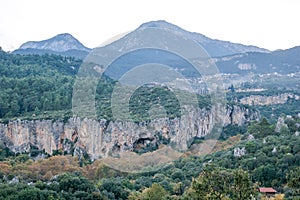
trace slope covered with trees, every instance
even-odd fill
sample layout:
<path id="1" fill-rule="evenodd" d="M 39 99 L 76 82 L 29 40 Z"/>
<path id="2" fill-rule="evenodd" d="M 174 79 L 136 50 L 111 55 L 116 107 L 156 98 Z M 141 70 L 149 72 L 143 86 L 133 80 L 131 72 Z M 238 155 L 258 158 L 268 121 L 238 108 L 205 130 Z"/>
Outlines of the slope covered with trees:
<path id="1" fill-rule="evenodd" d="M 65 57 L 54 55 L 24 55 L 24 56 L 5 53 L 0 51 L 0 117 L 2 120 L 9 119 L 16 117 L 20 117 L 31 118 L 37 115 L 41 115 L 46 118 L 55 117 L 52 115 L 58 115 L 53 111 L 66 111 L 71 109 L 72 89 L 75 75 L 82 61 L 69 57 Z M 68 112 L 65 112 L 59 116 L 62 116 Z"/>
<path id="2" fill-rule="evenodd" d="M 145 173 L 125 173 L 113 170 L 106 166 L 100 161 L 90 162 L 86 160 L 80 164 L 78 158 L 65 155 L 55 156 L 48 156 L 48 158 L 36 161 L 31 160 L 28 154 L 14 154 L 3 146 L 1 152 L 1 179 L 0 192 L 2 199 L 22 198 L 29 194 L 38 199 L 74 199 L 78 198 L 89 199 L 154 199 L 158 196 L 162 199 L 247 199 L 261 196 L 257 191 L 257 187 L 273 187 L 280 193 L 285 193 L 285 199 L 299 199 L 300 155 L 300 137 L 298 133 L 300 129 L 300 116 L 285 117 L 285 124 L 279 132 L 275 131 L 276 124 L 271 124 L 265 119 L 254 123 L 249 126 L 239 142 L 226 149 L 215 151 L 214 153 L 201 156 L 186 155 L 176 161 L 170 163 L 157 171 Z M 236 148 L 245 148 L 245 154 L 237 155 L 233 154 Z M 16 193 L 17 189 L 21 191 Z"/>

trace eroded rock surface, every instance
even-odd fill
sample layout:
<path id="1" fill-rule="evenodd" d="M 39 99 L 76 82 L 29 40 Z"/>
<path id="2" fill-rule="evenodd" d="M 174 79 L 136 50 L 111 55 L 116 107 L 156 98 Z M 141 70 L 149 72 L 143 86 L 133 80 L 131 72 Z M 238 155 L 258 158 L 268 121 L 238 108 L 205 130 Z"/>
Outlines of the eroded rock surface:
<path id="1" fill-rule="evenodd" d="M 222 125 L 235 124 L 241 125 L 250 120 L 258 119 L 260 114 L 246 108 L 235 106 L 229 106 L 222 112 L 218 111 L 214 108 L 210 109 L 192 109 L 188 111 L 186 115 L 173 119 L 161 118 L 163 119 L 155 119 L 150 122 L 139 123 L 129 122 L 99 120 L 91 119 L 71 118 L 65 122 L 58 120 L 56 121 L 48 120 L 20 121 L 22 120 L 11 121 L 7 124 L 0 124 L 0 138 L 8 148 L 15 152 L 29 152 L 30 146 L 34 146 L 41 150 L 45 150 L 48 154 L 52 154 L 54 150 L 59 150 L 76 155 L 85 152 L 89 154 L 92 159 L 102 158 L 115 155 L 119 152 L 146 150 L 152 149 L 162 144 L 166 144 L 177 150 L 187 150 L 195 137 L 203 137 L 210 134 L 215 123 L 221 123 Z"/>

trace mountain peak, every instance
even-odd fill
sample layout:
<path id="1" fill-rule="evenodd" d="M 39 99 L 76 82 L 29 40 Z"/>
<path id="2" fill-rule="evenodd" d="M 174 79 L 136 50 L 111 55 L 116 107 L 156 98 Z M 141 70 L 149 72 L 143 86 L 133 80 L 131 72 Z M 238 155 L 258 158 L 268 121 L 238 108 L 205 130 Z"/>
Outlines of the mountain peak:
<path id="1" fill-rule="evenodd" d="M 210 56 L 214 57 L 218 57 L 228 55 L 232 55 L 241 53 L 252 52 L 261 52 L 265 53 L 269 52 L 269 50 L 261 48 L 254 46 L 250 46 L 237 43 L 208 38 L 208 37 L 200 33 L 192 32 L 185 30 L 178 26 L 168 22 L 164 20 L 158 20 L 156 21 L 150 21 L 142 24 L 138 29 L 149 28 L 159 28 L 166 29 L 177 32 L 188 38 L 190 38 L 201 45 L 208 53 Z"/>
<path id="2" fill-rule="evenodd" d="M 162 28 L 174 30 L 180 31 L 184 31 L 184 29 L 183 29 L 178 26 L 168 22 L 164 20 L 158 20 L 156 21 L 150 21 L 142 24 L 139 28 Z"/>
<path id="3" fill-rule="evenodd" d="M 78 40 L 75 38 L 70 34 L 68 33 L 62 33 L 60 34 L 59 34 L 53 37 L 54 38 L 60 38 L 69 39 L 73 39 Z"/>
<path id="4" fill-rule="evenodd" d="M 25 43 L 21 45 L 19 49 L 33 49 L 48 50 L 58 52 L 63 52 L 72 50 L 89 51 L 90 49 L 86 47 L 70 34 L 68 33 L 63 33 L 55 36 L 49 39 L 44 40 L 40 41 L 30 41 Z"/>
<path id="5" fill-rule="evenodd" d="M 146 22 L 141 25 L 141 27 L 145 26 L 146 27 L 160 27 L 162 25 L 166 25 L 177 26 L 164 20 L 155 20 L 157 21 L 152 21 Z"/>

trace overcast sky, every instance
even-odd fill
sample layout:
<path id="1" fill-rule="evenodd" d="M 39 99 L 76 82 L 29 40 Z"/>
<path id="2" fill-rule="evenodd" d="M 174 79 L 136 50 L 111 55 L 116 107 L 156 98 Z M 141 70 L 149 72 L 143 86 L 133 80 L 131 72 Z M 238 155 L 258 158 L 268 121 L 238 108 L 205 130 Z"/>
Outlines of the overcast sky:
<path id="1" fill-rule="evenodd" d="M 126 32 L 134 29 L 144 22 L 161 19 L 177 25 L 187 30 L 201 33 L 211 38 L 224 40 L 262 47 L 272 50 L 280 49 L 284 49 L 300 45 L 300 0 L 180 0 L 152 0 L 148 1 L 144 0 L 87 0 L 83 1 L 75 0 L 1 0 L 0 7 L 0 45 L 5 51 L 16 49 L 23 43 L 27 41 L 36 41 L 50 38 L 60 33 L 70 33 L 88 47 L 96 47 L 108 39 L 118 34 Z"/>

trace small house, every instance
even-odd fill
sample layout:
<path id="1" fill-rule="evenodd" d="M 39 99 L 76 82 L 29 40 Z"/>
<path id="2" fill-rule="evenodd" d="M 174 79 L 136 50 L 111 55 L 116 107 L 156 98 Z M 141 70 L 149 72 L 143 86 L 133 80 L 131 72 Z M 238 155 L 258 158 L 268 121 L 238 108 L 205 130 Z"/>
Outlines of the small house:
<path id="1" fill-rule="evenodd" d="M 268 198 L 275 197 L 275 194 L 278 192 L 274 189 L 269 187 L 260 187 L 259 190 L 260 193 L 264 195 L 264 196 Z"/>

